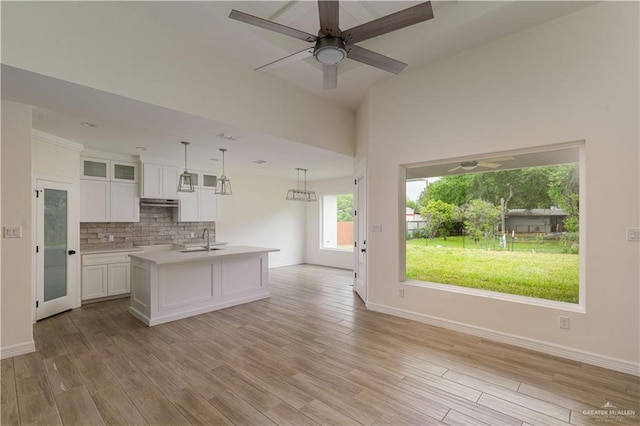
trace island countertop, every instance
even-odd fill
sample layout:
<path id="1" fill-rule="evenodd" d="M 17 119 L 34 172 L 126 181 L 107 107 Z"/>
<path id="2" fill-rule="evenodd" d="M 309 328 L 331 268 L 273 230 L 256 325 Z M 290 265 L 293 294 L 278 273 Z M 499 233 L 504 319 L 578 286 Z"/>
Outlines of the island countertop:
<path id="1" fill-rule="evenodd" d="M 246 254 L 276 252 L 280 249 L 249 246 L 225 246 L 224 249 L 218 249 L 212 248 L 209 252 L 205 251 L 190 251 L 186 252 L 178 251 L 166 251 L 142 253 L 133 253 L 129 255 L 131 258 L 158 265 L 163 264 L 170 264 L 206 261 L 212 258 L 237 256 Z"/>

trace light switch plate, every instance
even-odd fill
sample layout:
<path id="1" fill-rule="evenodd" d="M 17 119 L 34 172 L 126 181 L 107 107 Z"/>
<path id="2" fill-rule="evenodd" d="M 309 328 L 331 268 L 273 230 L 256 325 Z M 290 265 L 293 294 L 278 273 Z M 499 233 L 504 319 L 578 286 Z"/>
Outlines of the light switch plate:
<path id="1" fill-rule="evenodd" d="M 640 228 L 627 228 L 627 241 L 633 241 L 640 242 Z"/>
<path id="2" fill-rule="evenodd" d="M 6 226 L 8 227 L 4 227 L 4 238 L 21 238 L 22 236 L 22 227 L 20 226 Z"/>

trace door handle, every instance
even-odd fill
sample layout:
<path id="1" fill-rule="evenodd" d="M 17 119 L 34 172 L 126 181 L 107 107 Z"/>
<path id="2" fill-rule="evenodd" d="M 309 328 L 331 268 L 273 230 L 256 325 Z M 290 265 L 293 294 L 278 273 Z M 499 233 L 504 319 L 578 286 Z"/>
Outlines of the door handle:
<path id="1" fill-rule="evenodd" d="M 68 253 L 69 255 L 73 255 L 76 254 L 76 250 L 69 250 Z"/>
<path id="2" fill-rule="evenodd" d="M 366 248 L 362 248 L 360 251 L 363 253 L 366 253 Z"/>

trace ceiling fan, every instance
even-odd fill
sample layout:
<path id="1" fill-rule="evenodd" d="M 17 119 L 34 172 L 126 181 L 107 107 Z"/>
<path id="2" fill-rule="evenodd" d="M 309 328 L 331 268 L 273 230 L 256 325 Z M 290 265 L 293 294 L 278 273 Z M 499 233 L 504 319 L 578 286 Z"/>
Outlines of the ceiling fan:
<path id="1" fill-rule="evenodd" d="M 512 160 L 515 158 L 513 157 L 502 157 L 500 158 L 490 159 L 486 161 L 478 161 L 474 160 L 461 162 L 458 166 L 447 171 L 452 172 L 461 169 L 469 171 L 475 169 L 478 167 L 493 169 L 502 166 L 501 162 Z"/>
<path id="2" fill-rule="evenodd" d="M 315 44 L 314 47 L 310 47 L 260 67 L 255 70 L 267 71 L 275 67 L 312 56 L 322 65 L 323 73 L 323 89 L 333 89 L 337 87 L 337 72 L 338 64 L 346 58 L 353 60 L 396 74 L 403 70 L 407 64 L 356 45 L 356 43 L 413 25 L 434 18 L 430 0 L 417 5 L 374 20 L 344 31 L 339 28 L 339 2 L 335 0 L 318 0 L 320 28 L 317 36 L 306 32 L 235 10 L 231 11 L 229 18 L 233 19 Z"/>

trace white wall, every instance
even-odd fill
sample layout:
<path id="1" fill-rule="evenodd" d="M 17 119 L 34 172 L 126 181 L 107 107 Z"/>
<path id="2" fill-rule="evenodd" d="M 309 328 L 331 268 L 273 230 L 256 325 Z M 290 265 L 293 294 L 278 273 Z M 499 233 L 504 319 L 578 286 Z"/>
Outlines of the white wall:
<path id="1" fill-rule="evenodd" d="M 31 126 L 32 112 L 30 106 L 2 100 L 1 152 L 1 180 L 2 185 L 0 193 L 2 209 L 1 218 L 3 230 L 5 226 L 22 226 L 22 239 L 3 239 L 1 257 L 2 270 L 1 287 L 1 334 L 0 347 L 2 358 L 35 351 L 32 332 L 32 285 L 31 268 L 32 246 L 32 218 L 31 157 Z"/>
<path id="2" fill-rule="evenodd" d="M 367 116 L 358 120 L 368 126 L 368 140 L 357 148 L 367 152 L 368 224 L 383 224 L 382 233 L 369 233 L 368 246 L 369 307 L 629 372 L 640 374 L 639 273 L 640 244 L 625 241 L 625 228 L 640 226 L 639 124 L 639 4 L 634 2 L 605 2 L 380 83 L 369 91 Z M 586 240 L 582 254 L 586 259 L 586 313 L 576 313 L 404 284 L 406 297 L 398 299 L 401 271 L 398 252 L 402 239 L 399 229 L 399 165 L 571 141 L 586 140 L 586 199 L 580 204 L 585 211 Z M 558 329 L 558 315 L 570 316 L 571 330 Z"/>
<path id="3" fill-rule="evenodd" d="M 354 187 L 353 178 L 336 179 L 310 182 L 308 185 L 309 189 L 315 191 L 319 200 L 317 203 L 302 203 L 306 205 L 306 250 L 305 263 L 348 269 L 353 269 L 354 260 L 352 252 L 348 252 L 336 250 L 320 249 L 321 225 L 320 221 L 321 213 L 321 199 L 323 195 L 335 195 L 345 193 L 353 193 Z"/>
<path id="4" fill-rule="evenodd" d="M 221 211 L 220 219 L 216 222 L 216 240 L 228 242 L 232 245 L 249 245 L 281 249 L 280 252 L 269 253 L 270 267 L 274 267 L 304 263 L 305 203 L 285 201 L 287 190 L 295 186 L 295 181 L 257 176 L 237 174 L 227 169 L 227 175 L 231 180 L 233 196 L 219 196 Z"/>
<path id="5" fill-rule="evenodd" d="M 82 150 L 82 145 L 37 130 L 33 130 L 32 135 L 32 147 L 31 160 L 32 170 L 34 174 L 63 177 L 72 180 L 79 185 L 80 173 L 80 154 Z"/>
<path id="6" fill-rule="evenodd" d="M 112 93 L 228 124 L 349 155 L 354 154 L 354 112 L 308 93 L 266 73 L 257 73 L 245 64 L 185 37 L 183 32 L 156 20 L 124 2 L 2 2 L 2 63 Z M 317 122 L 330 122 L 331 126 L 317 126 Z"/>

